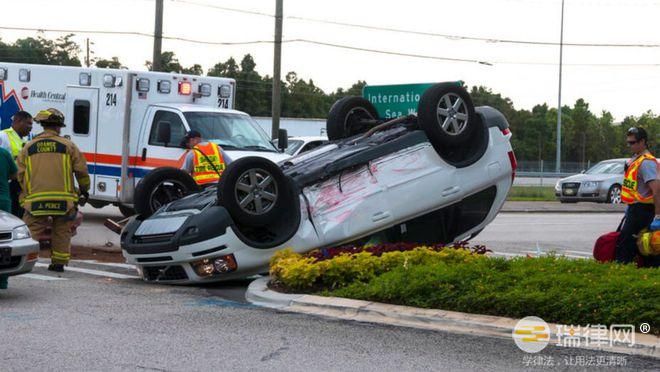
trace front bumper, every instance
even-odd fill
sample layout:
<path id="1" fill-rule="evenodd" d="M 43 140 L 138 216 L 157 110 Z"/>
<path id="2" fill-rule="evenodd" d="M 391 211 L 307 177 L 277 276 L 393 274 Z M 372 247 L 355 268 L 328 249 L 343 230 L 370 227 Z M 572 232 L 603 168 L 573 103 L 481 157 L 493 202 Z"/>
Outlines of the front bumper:
<path id="1" fill-rule="evenodd" d="M 174 233 L 146 236 L 135 235 L 142 221 L 134 220 L 129 223 L 124 230 L 121 237 L 122 251 L 127 263 L 136 265 L 141 276 L 146 281 L 179 284 L 214 282 L 239 278 L 266 271 L 270 255 L 261 250 L 250 247 L 241 241 L 232 228 L 234 223 L 225 209 L 218 206 L 214 206 L 200 213 L 191 214 L 183 225 Z M 232 256 L 237 265 L 237 269 L 231 272 L 215 273 L 211 275 L 199 275 L 193 267 L 192 263 L 207 259 L 213 260 L 228 255 Z"/>
<path id="2" fill-rule="evenodd" d="M 32 239 L 22 239 L 18 240 L 14 240 L 4 243 L 0 243 L 0 246 L 5 247 L 11 247 L 11 260 L 9 264 L 5 265 L 0 265 L 0 276 L 14 276 L 30 272 L 37 261 L 39 250 L 39 243 Z M 28 261 L 28 255 L 32 256 Z"/>

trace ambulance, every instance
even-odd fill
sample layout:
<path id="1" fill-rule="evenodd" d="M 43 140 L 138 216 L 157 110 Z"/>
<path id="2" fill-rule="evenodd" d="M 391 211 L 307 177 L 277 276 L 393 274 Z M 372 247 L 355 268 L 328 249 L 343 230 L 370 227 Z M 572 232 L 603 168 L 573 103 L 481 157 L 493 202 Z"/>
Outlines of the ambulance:
<path id="1" fill-rule="evenodd" d="M 233 109 L 236 92 L 235 79 L 157 72 L 5 63 L 0 62 L 0 126 L 2 130 L 11 126 L 11 116 L 20 109 L 35 114 L 40 110 L 52 107 L 65 113 L 66 125 L 61 134 L 73 141 L 85 155 L 92 183 L 89 204 L 99 208 L 110 204 L 118 206 L 125 215 L 131 215 L 136 202 L 155 208 L 189 191 L 191 178 L 182 177 L 176 170 L 183 164 L 185 150 L 179 146 L 183 136 L 190 130 L 198 130 L 204 139 L 218 143 L 232 160 L 247 156 L 260 156 L 277 163 L 289 157 L 274 146 L 265 132 L 248 114 Z M 31 137 L 42 131 L 42 127 L 35 123 Z M 278 133 L 286 140 L 286 132 Z"/>

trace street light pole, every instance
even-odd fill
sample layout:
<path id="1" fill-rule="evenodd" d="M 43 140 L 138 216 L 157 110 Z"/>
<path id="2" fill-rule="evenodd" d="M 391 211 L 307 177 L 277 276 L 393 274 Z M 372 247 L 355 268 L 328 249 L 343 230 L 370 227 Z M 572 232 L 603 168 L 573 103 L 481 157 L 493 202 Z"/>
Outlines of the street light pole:
<path id="1" fill-rule="evenodd" d="M 562 79 L 563 46 L 563 34 L 564 12 L 564 0 L 562 0 L 561 13 L 560 41 L 559 75 L 558 103 L 557 114 L 557 138 L 556 161 L 556 173 L 560 173 L 561 153 L 561 116 L 562 112 L 561 105 Z"/>
<path id="2" fill-rule="evenodd" d="M 272 94 L 272 117 L 271 138 L 277 138 L 280 125 L 281 103 L 281 88 L 280 84 L 281 66 L 282 27 L 283 13 L 283 0 L 276 0 L 275 32 L 274 51 L 274 68 Z"/>

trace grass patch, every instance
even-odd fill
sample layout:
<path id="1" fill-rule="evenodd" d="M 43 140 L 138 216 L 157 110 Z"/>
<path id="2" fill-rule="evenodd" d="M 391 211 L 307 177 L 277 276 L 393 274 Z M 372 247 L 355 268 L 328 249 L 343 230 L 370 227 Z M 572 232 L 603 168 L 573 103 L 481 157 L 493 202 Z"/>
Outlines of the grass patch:
<path id="1" fill-rule="evenodd" d="M 555 193 L 554 187 L 550 186 L 512 186 L 507 196 L 507 200 L 512 201 L 557 201 Z"/>
<path id="2" fill-rule="evenodd" d="M 366 252 L 340 255 L 328 260 L 317 261 L 314 257 L 300 255 L 287 251 L 276 254 L 271 263 L 271 274 L 278 286 L 286 290 L 419 307 L 519 318 L 530 315 L 538 316 L 549 322 L 580 325 L 595 324 L 638 324 L 660 318 L 660 269 L 639 269 L 634 265 L 603 264 L 590 260 L 572 260 L 556 257 L 503 259 L 474 254 L 467 250 L 446 249 L 438 252 L 420 248 L 412 251 L 384 253 L 379 257 Z M 652 324 L 653 334 L 660 334 L 659 324 Z"/>

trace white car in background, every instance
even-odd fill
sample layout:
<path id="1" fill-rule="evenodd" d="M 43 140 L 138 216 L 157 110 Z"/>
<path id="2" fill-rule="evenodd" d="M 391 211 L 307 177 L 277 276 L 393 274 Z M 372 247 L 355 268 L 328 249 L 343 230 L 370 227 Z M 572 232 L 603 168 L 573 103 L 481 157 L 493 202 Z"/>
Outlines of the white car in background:
<path id="1" fill-rule="evenodd" d="M 32 239 L 28 228 L 24 222 L 18 218 L 4 211 L 0 211 L 0 276 L 14 276 L 30 272 L 37 261 L 39 252 L 39 243 Z"/>
<path id="2" fill-rule="evenodd" d="M 302 136 L 298 137 L 288 137 L 288 147 L 283 151 L 287 154 L 294 156 L 312 150 L 325 144 L 329 142 L 328 138 L 324 136 Z M 271 142 L 278 148 L 280 148 L 278 145 L 278 139 L 275 139 Z"/>
<path id="3" fill-rule="evenodd" d="M 178 284 L 227 280 L 267 271 L 269 260 L 274 252 L 286 248 L 299 252 L 362 241 L 377 233 L 387 241 L 427 243 L 449 243 L 472 238 L 494 219 L 503 204 L 511 186 L 517 164 L 510 142 L 511 135 L 507 120 L 500 112 L 490 107 L 474 107 L 468 92 L 459 83 L 439 83 L 427 89 L 419 101 L 418 116 L 410 115 L 383 122 L 370 102 L 361 97 L 344 97 L 331 107 L 327 123 L 329 143 L 276 164 L 260 157 L 248 157 L 235 160 L 227 166 L 218 185 L 164 206 L 149 218 L 133 218 L 121 232 L 122 251 L 128 263 L 135 264 L 146 281 Z"/>

